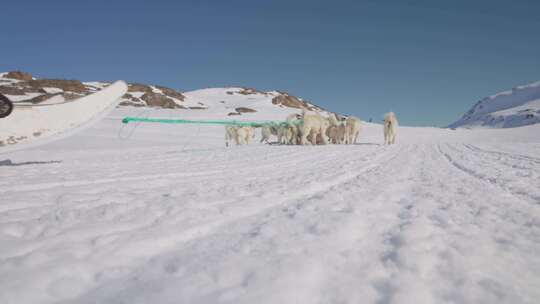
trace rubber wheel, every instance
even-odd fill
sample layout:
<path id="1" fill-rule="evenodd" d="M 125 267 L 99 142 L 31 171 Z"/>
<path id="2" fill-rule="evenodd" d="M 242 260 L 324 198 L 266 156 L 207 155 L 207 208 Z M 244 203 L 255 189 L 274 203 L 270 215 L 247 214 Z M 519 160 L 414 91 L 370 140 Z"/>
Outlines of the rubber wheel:
<path id="1" fill-rule="evenodd" d="M 8 98 L 1 94 L 0 95 L 0 118 L 3 118 L 9 116 L 13 110 L 13 104 Z"/>

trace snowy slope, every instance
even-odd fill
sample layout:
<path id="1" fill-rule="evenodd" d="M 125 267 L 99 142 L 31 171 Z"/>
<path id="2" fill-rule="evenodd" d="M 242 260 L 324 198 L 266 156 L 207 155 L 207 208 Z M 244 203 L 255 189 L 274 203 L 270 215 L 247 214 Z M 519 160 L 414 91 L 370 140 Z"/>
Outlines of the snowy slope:
<path id="1" fill-rule="evenodd" d="M 481 100 L 459 120 L 449 126 L 450 128 L 463 127 L 489 127 L 502 128 L 515 127 L 534 124 L 540 122 L 540 81 L 530 84 L 516 87 L 509 91 L 499 93 Z"/>
<path id="2" fill-rule="evenodd" d="M 169 125 L 149 124 L 121 126 L 119 118 L 145 111 L 155 117 L 220 118 L 237 105 L 233 94 L 222 107 L 213 97 L 222 93 L 204 90 L 186 94 L 186 99 L 203 100 L 214 110 L 117 108 L 111 116 L 85 132 L 37 149 L 14 153 L 0 164 L 0 303 L 434 303 L 539 303 L 540 295 L 540 124 L 517 128 L 473 130 L 401 127 L 396 146 L 383 146 L 381 125 L 365 124 L 359 145 L 299 146 L 252 145 L 225 149 L 222 126 Z M 263 97 L 251 100 L 256 108 L 271 107 Z M 279 113 L 261 114 L 256 119 L 271 119 Z"/>
<path id="3" fill-rule="evenodd" d="M 201 113 L 193 113 L 192 115 L 196 116 L 217 118 L 222 119 L 227 118 L 245 120 L 284 120 L 286 116 L 292 113 L 300 113 L 302 109 L 318 112 L 327 117 L 328 112 L 299 98 L 283 93 L 275 91 L 269 92 L 261 92 L 251 89 L 229 87 L 229 88 L 212 88 L 192 91 L 183 93 L 187 100 L 193 103 L 198 102 L 205 105 L 207 111 L 201 111 Z M 285 98 L 290 103 L 284 104 L 280 104 L 281 98 Z"/>
<path id="4" fill-rule="evenodd" d="M 327 115 L 327 111 L 300 98 L 279 91 L 263 92 L 250 88 L 229 87 L 225 88 L 215 88 L 183 92 L 162 86 L 136 83 L 129 83 L 127 93 L 122 97 L 120 105 L 134 107 L 158 109 L 179 109 L 199 111 L 211 110 L 202 117 L 222 113 L 218 118 L 222 119 L 232 116 L 242 117 L 242 119 L 256 119 L 265 113 L 273 113 L 272 119 L 284 119 L 287 114 L 299 112 L 303 109 Z M 28 73 L 20 72 L 10 72 L 8 73 L 0 73 L 0 92 L 13 101 L 29 104 L 38 104 L 52 102 L 62 102 L 68 100 L 73 100 L 94 93 L 106 87 L 111 83 L 98 81 L 88 82 L 83 82 L 76 80 L 50 79 L 37 79 Z M 192 113 L 196 116 L 200 114 Z"/>

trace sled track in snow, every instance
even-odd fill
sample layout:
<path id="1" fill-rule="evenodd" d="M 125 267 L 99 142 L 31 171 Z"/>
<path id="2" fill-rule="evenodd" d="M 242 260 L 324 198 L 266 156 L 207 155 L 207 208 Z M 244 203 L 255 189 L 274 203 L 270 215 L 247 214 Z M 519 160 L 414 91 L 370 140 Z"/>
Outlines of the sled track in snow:
<path id="1" fill-rule="evenodd" d="M 197 172 L 186 171 L 180 166 L 176 169 L 177 173 L 163 172 L 165 173 L 141 174 L 136 170 L 142 170 L 135 168 L 133 172 L 127 171 L 116 170 L 117 164 L 110 168 L 102 168 L 103 172 L 101 175 L 116 175 L 115 177 L 103 178 L 98 178 L 90 180 L 65 180 L 56 182 L 44 183 L 39 183 L 15 186 L 5 186 L 0 189 L 0 193 L 6 192 L 35 191 L 44 190 L 59 187 L 72 187 L 94 185 L 162 179 L 180 179 L 178 182 L 182 184 L 181 179 L 189 179 L 196 178 L 204 179 L 211 176 L 218 177 L 229 170 L 234 170 L 236 174 L 242 175 L 247 172 L 258 172 L 263 173 L 268 170 L 276 170 L 276 163 L 280 169 L 289 171 L 294 169 L 294 167 L 300 163 L 311 163 L 319 165 L 325 165 L 336 161 L 333 159 L 321 159 L 318 153 L 324 153 L 324 151 L 314 151 L 314 153 L 309 153 L 302 149 L 293 150 L 292 153 L 286 153 L 266 152 L 258 156 L 258 164 L 255 170 L 245 165 L 251 160 L 237 157 L 234 159 L 228 159 L 227 154 L 223 154 L 223 149 L 220 149 L 215 152 L 221 152 L 220 161 L 208 161 L 213 157 L 205 157 L 201 160 L 197 159 L 189 160 L 191 162 L 196 162 L 203 161 L 197 167 Z M 160 163 L 174 163 L 184 158 L 178 157 L 159 158 L 156 162 L 155 156 L 151 159 L 146 159 L 142 158 L 137 161 L 142 162 L 152 171 L 151 166 Z M 355 161 L 359 156 L 354 153 L 350 152 L 345 154 L 347 161 Z M 230 150 L 229 153 L 249 153 L 250 149 L 238 150 Z M 385 149 L 383 148 L 368 155 L 364 155 L 363 158 L 379 153 Z M 175 167 L 174 165 L 167 168 L 167 171 L 174 171 Z M 138 167 L 137 163 L 129 162 L 134 167 Z M 180 164 L 186 164 L 185 159 Z M 119 164 L 126 164 L 127 160 Z"/>
<path id="2" fill-rule="evenodd" d="M 474 145 L 469 144 L 465 144 L 465 146 L 475 151 L 485 153 L 512 158 L 518 160 L 523 160 L 532 162 L 536 164 L 540 164 L 540 158 L 512 153 L 505 152 L 501 151 L 487 150 Z"/>
<path id="3" fill-rule="evenodd" d="M 466 144 L 437 144 L 428 143 L 387 146 L 250 147 L 227 150 L 217 149 L 203 153 L 170 152 L 170 147 L 143 152 L 109 163 L 94 158 L 84 162 L 70 161 L 48 166 L 66 179 L 42 183 L 44 172 L 28 166 L 16 172 L 28 176 L 29 184 L 17 187 L 13 168 L 8 168 L 2 196 L 6 201 L 0 213 L 0 243 L 5 249 L 0 254 L 0 300 L 5 303 L 62 302 L 72 303 L 165 302 L 169 299 L 187 303 L 207 302 L 262 303 L 366 303 L 443 302 L 470 303 L 483 302 L 534 303 L 540 294 L 531 283 L 540 278 L 540 211 L 534 201 L 536 193 L 526 186 L 538 180 L 538 167 L 534 161 L 478 151 Z"/>
<path id="4" fill-rule="evenodd" d="M 269 246 L 264 231 L 276 229 L 282 225 L 286 226 L 293 225 L 287 229 L 287 235 L 293 238 L 297 235 L 305 234 L 312 237 L 324 236 L 327 229 L 333 230 L 328 221 L 336 220 L 331 214 L 346 218 L 355 212 L 354 207 L 350 206 L 353 202 L 347 202 L 346 197 L 351 193 L 359 192 L 357 197 L 365 193 L 372 193 L 378 195 L 369 184 L 379 182 L 375 180 L 370 181 L 373 176 L 381 176 L 383 172 L 399 163 L 398 159 L 403 155 L 407 155 L 411 147 L 397 147 L 385 152 L 377 150 L 377 157 L 369 158 L 361 162 L 357 162 L 350 168 L 351 172 L 334 180 L 293 192 L 270 206 L 242 216 L 235 216 L 226 222 L 221 222 L 218 227 L 189 240 L 185 240 L 187 249 L 176 253 L 167 253 L 154 258 L 155 264 L 159 268 L 163 267 L 175 269 L 179 266 L 176 261 L 195 258 L 198 266 L 188 271 L 194 277 L 200 276 L 201 271 L 214 263 L 227 265 L 227 260 L 235 257 L 227 257 L 216 260 L 211 257 L 202 260 L 194 257 L 203 256 L 209 250 L 208 246 L 233 253 L 244 247 L 252 247 L 255 252 L 263 248 L 257 249 L 258 244 L 264 247 Z M 349 236 L 355 225 L 364 226 L 361 222 L 349 220 L 344 223 L 337 224 L 338 231 L 336 235 L 338 240 L 342 239 L 341 232 L 345 235 L 344 243 L 338 242 L 334 244 L 339 248 L 332 248 L 353 254 L 354 250 L 354 240 L 366 232 L 359 231 L 359 236 L 353 234 L 352 239 L 348 240 Z M 328 261 L 329 265 L 324 267 L 336 267 L 344 270 L 351 267 L 359 267 L 344 257 L 334 261 Z M 279 260 L 276 265 L 294 263 L 287 254 L 282 257 L 278 256 L 272 257 Z M 332 239 L 307 245 L 310 250 L 318 251 L 312 247 L 328 246 Z M 377 210 L 385 205 L 376 202 L 373 207 L 366 206 L 374 216 Z M 143 273 L 149 271 L 144 266 L 135 271 Z M 340 275 L 332 270 L 330 275 L 338 279 Z M 250 281 L 249 270 L 243 280 Z M 339 199 L 340 193 L 345 189 L 343 200 Z M 337 256 L 333 253 L 327 256 L 333 259 Z M 361 261 L 362 267 L 368 267 L 365 261 Z M 329 215 L 322 211 L 335 210 Z M 284 275 L 280 269 L 275 275 Z M 317 223 L 318 218 L 326 223 Z M 188 254 L 190 257 L 181 257 L 182 254 Z M 217 269 L 225 266 L 213 265 Z M 185 296 L 190 292 L 185 289 Z M 111 299 L 104 298 L 105 303 Z M 355 280 L 354 276 L 348 279 Z M 331 284 L 331 278 L 327 282 Z"/>
<path id="5" fill-rule="evenodd" d="M 500 189 L 483 196 L 466 189 L 483 186 L 486 182 L 458 169 L 448 161 L 437 145 L 410 145 L 387 151 L 387 155 L 369 159 L 372 166 L 359 171 L 355 175 L 294 193 L 292 198 L 254 213 L 232 218 L 214 229 L 187 240 L 182 250 L 160 254 L 152 259 L 152 266 L 141 265 L 133 271 L 151 282 L 160 282 L 160 276 L 154 277 L 155 268 L 179 275 L 176 280 L 162 286 L 164 292 L 176 290 L 183 301 L 196 301 L 211 295 L 229 295 L 241 303 L 252 303 L 260 293 L 251 294 L 250 290 L 259 290 L 271 302 L 287 301 L 287 296 L 294 294 L 296 300 L 307 302 L 319 300 L 329 302 L 360 301 L 378 303 L 399 303 L 406 300 L 417 301 L 429 299 L 435 302 L 445 299 L 460 302 L 476 302 L 484 298 L 496 302 L 502 297 L 527 304 L 535 296 L 531 289 L 494 291 L 491 286 L 509 286 L 508 277 L 498 278 L 496 267 L 492 272 L 485 269 L 488 279 L 479 283 L 468 271 L 468 265 L 482 265 L 487 253 L 493 250 L 522 250 L 521 246 L 538 246 L 538 235 L 513 220 L 521 218 L 531 221 L 535 215 L 534 209 L 521 211 L 514 196 L 509 196 Z M 113 284 L 89 293 L 104 302 L 114 301 L 117 287 Z M 509 242 L 506 235 L 491 236 L 497 231 L 498 222 L 505 222 L 521 234 L 514 237 L 516 243 Z M 228 277 L 229 265 L 239 265 L 227 288 L 220 287 L 219 281 L 206 280 L 207 276 Z M 121 287 L 123 293 L 130 293 L 136 298 L 144 298 L 141 285 L 135 282 Z M 540 266 L 533 250 L 519 258 L 521 270 L 525 261 Z M 205 282 L 204 292 L 187 287 L 192 280 Z M 522 271 L 520 283 L 524 283 L 535 277 L 533 272 Z M 363 167 L 364 162 L 358 162 L 351 170 Z M 208 251 L 217 251 L 221 254 L 207 256 Z M 182 266 L 184 260 L 194 261 L 191 265 Z M 479 236 L 463 240 L 464 235 Z M 475 288 L 475 293 L 469 294 L 468 288 Z"/>
<path id="6" fill-rule="evenodd" d="M 96 210 L 110 207 L 115 203 L 103 199 L 107 197 L 107 193 L 113 189 L 115 183 L 139 181 L 151 182 L 153 178 L 161 182 L 165 180 L 168 185 L 172 177 L 177 177 L 191 178 L 187 180 L 173 180 L 172 183 L 175 187 L 186 186 L 207 180 L 209 177 L 213 182 L 220 181 L 230 189 L 236 184 L 244 184 L 253 176 L 252 172 L 257 171 L 268 166 L 265 164 L 236 171 L 234 175 L 241 176 L 245 175 L 247 179 L 230 180 L 231 176 L 223 177 L 218 176 L 225 171 L 202 171 L 197 174 L 185 173 L 156 174 L 113 179 L 70 181 L 55 183 L 48 183 L 36 185 L 28 185 L 15 188 L 6 189 L 7 194 L 15 195 L 18 191 L 31 193 L 37 191 L 65 191 L 64 188 L 71 188 L 76 192 L 81 192 L 78 188 L 94 187 L 102 184 L 107 186 L 89 191 L 91 200 L 84 200 L 80 209 L 81 214 L 76 217 L 81 217 L 85 214 L 91 213 L 93 209 L 100 208 Z M 330 187 L 334 187 L 377 167 L 379 158 L 388 157 L 383 148 L 368 153 L 360 157 L 361 163 L 366 165 L 357 172 L 350 172 L 345 166 L 358 161 L 358 155 L 354 153 L 347 153 L 351 156 L 341 158 L 341 168 L 332 157 L 318 162 L 314 170 L 328 170 L 332 176 L 328 182 L 322 181 L 316 181 L 293 190 L 287 189 L 285 197 L 289 200 L 319 192 L 323 192 Z M 284 194 L 281 190 L 275 194 L 270 191 L 259 192 L 256 187 L 255 191 L 239 196 L 243 199 L 261 195 L 263 200 L 271 200 L 273 204 L 279 205 Z M 14 213 L 20 211 L 26 214 L 32 211 L 33 205 L 23 208 L 11 209 L 6 206 L 0 216 L 0 222 L 8 223 L 1 220 L 2 216 L 13 218 Z M 303 167 L 309 166 L 318 157 L 315 155 L 310 157 L 302 157 L 300 161 L 296 160 L 289 161 L 291 165 Z M 60 210 L 64 210 L 65 204 L 61 203 L 63 195 L 55 199 L 56 203 L 48 206 L 55 206 Z M 45 214 L 38 212 L 24 221 L 33 221 L 42 219 Z M 70 200 L 68 210 L 76 210 L 78 203 Z M 296 176 L 294 169 L 284 173 L 288 176 Z M 220 205 L 231 201 L 221 199 Z M 139 207 L 145 207 L 146 203 L 141 205 L 135 204 L 135 208 Z M 253 206 L 254 210 L 262 210 L 260 206 Z M 279 165 L 288 167 L 289 163 L 282 163 Z M 46 212 L 50 207 L 45 206 L 42 211 Z M 128 191 L 126 195 L 135 197 L 137 193 L 130 195 Z M 278 170 L 275 165 L 271 165 L 274 170 Z M 222 170 L 230 169 L 223 166 Z M 128 206 L 123 203 L 118 206 Z M 217 207 L 214 203 L 211 208 Z M 395 157 L 395 153 L 390 155 Z"/>
<path id="7" fill-rule="evenodd" d="M 446 148 L 454 151 L 454 157 L 449 153 L 442 150 L 441 145 L 437 146 L 439 150 L 452 165 L 458 169 L 472 176 L 498 188 L 527 202 L 535 204 L 540 204 L 540 178 L 537 167 L 533 165 L 528 167 L 519 166 L 516 162 L 522 162 L 524 159 L 520 158 L 510 158 L 515 161 L 509 162 L 500 159 L 499 154 L 491 153 L 487 155 L 483 152 L 479 155 L 478 150 L 474 149 L 470 150 L 469 145 L 459 145 L 469 149 L 468 153 L 457 149 L 456 145 L 446 144 Z M 531 160 L 525 159 L 529 164 L 535 164 Z M 509 155 L 501 154 L 505 157 L 509 158 Z M 538 185 L 531 189 L 530 185 Z M 505 167 L 501 169 L 501 165 Z"/>

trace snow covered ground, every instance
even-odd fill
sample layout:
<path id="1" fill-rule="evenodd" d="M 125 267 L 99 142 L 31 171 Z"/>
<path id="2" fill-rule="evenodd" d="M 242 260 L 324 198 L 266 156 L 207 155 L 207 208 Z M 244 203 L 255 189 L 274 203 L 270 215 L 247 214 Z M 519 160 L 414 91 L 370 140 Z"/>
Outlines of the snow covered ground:
<path id="1" fill-rule="evenodd" d="M 139 124 L 122 127 L 118 119 L 128 114 L 141 114 L 141 109 L 121 108 L 94 127 L 72 137 L 31 150 L 2 155 L 0 166 L 0 303 L 452 303 L 540 303 L 540 125 L 498 130 L 459 130 L 401 127 L 397 145 L 383 147 L 381 126 L 366 123 L 359 144 L 351 146 L 273 146 L 256 144 L 225 149 L 222 126 Z M 187 110 L 151 110 L 143 115 L 167 117 L 210 118 L 211 112 Z"/>

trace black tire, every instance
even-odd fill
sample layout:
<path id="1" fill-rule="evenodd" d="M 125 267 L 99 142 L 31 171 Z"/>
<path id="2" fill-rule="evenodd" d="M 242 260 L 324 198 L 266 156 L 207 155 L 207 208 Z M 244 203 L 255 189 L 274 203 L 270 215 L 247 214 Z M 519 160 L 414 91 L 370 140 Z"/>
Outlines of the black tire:
<path id="1" fill-rule="evenodd" d="M 1 94 L 0 95 L 0 118 L 3 118 L 9 116 L 13 110 L 13 104 L 8 98 Z"/>

